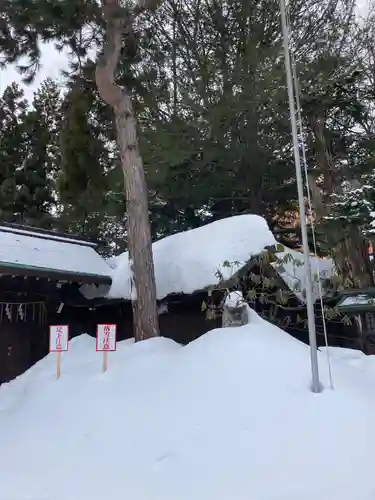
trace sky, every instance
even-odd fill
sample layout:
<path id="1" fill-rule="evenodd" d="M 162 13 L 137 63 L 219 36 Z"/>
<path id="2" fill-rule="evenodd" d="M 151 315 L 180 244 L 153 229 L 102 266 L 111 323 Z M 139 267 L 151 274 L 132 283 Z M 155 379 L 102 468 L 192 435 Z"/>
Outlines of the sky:
<path id="1" fill-rule="evenodd" d="M 55 50 L 53 44 L 48 44 L 43 46 L 42 54 L 41 67 L 33 84 L 29 85 L 23 85 L 21 77 L 15 66 L 11 66 L 6 69 L 0 70 L 0 96 L 6 87 L 14 81 L 24 88 L 26 98 L 31 101 L 34 93 L 38 88 L 43 80 L 49 77 L 55 80 L 60 80 L 63 86 L 61 70 L 67 69 L 68 65 L 67 57 L 66 53 L 60 53 Z M 358 8 L 359 15 L 365 15 L 371 0 L 357 0 Z"/>
<path id="2" fill-rule="evenodd" d="M 32 100 L 33 94 L 44 80 L 49 77 L 55 80 L 62 80 L 61 70 L 68 68 L 68 62 L 66 53 L 60 53 L 54 48 L 53 44 L 44 44 L 42 52 L 41 66 L 34 81 L 31 85 L 27 85 L 23 84 L 21 76 L 17 70 L 15 64 L 5 69 L 0 69 L 0 95 L 3 93 L 4 89 L 14 81 L 24 88 L 26 99 Z"/>

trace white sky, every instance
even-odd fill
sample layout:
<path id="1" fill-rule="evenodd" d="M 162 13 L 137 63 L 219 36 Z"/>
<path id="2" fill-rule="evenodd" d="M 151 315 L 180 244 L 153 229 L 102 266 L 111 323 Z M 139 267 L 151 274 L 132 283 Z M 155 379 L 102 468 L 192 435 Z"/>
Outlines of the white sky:
<path id="1" fill-rule="evenodd" d="M 34 82 L 30 85 L 23 84 L 21 76 L 17 70 L 15 64 L 5 69 L 0 69 L 0 95 L 2 94 L 6 87 L 15 81 L 24 88 L 25 94 L 28 100 L 32 99 L 34 93 L 38 88 L 43 80 L 49 77 L 55 80 L 59 80 L 62 82 L 61 70 L 68 68 L 67 54 L 63 52 L 59 53 L 54 47 L 53 44 L 45 44 L 42 52 L 41 67 L 38 72 Z"/>
<path id="2" fill-rule="evenodd" d="M 61 69 L 67 69 L 67 55 L 63 53 L 59 53 L 54 48 L 52 43 L 44 46 L 41 63 L 41 67 L 33 84 L 27 86 L 22 83 L 22 79 L 15 66 L 11 66 L 0 71 L 0 95 L 2 94 L 6 87 L 14 81 L 23 87 L 25 91 L 25 95 L 28 100 L 32 100 L 33 95 L 40 85 L 42 81 L 49 77 L 61 81 L 63 86 L 61 74 Z M 358 14 L 364 16 L 368 12 L 370 3 L 373 0 L 357 0 L 358 8 Z"/>

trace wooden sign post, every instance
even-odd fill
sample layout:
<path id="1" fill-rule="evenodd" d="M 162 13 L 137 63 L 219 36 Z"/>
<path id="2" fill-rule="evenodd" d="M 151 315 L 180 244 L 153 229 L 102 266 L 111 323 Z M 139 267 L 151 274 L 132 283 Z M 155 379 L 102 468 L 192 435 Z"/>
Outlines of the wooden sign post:
<path id="1" fill-rule="evenodd" d="M 102 371 L 105 372 L 108 367 L 108 352 L 112 351 L 116 351 L 116 347 L 117 325 L 115 324 L 97 324 L 96 349 L 97 352 L 103 352 L 103 362 Z"/>
<path id="2" fill-rule="evenodd" d="M 61 375 L 61 353 L 67 351 L 68 351 L 69 339 L 69 325 L 50 325 L 49 352 L 57 352 L 57 364 L 56 377 L 58 381 Z"/>

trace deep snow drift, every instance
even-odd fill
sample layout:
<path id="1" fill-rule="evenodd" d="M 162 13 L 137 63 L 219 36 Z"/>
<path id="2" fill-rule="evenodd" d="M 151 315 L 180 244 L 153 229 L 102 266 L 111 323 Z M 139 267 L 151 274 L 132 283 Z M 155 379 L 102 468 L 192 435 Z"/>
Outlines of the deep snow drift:
<path id="1" fill-rule="evenodd" d="M 137 344 L 127 341 L 120 343 L 117 352 L 109 355 L 109 371 L 101 374 L 101 355 L 95 352 L 95 340 L 84 335 L 71 341 L 71 350 L 63 356 L 61 380 L 55 381 L 55 357 L 51 355 L 13 382 L 0 388 L 0 500 L 353 500 L 373 500 L 375 496 L 373 473 L 375 438 L 372 430 L 375 415 L 374 380 L 339 356 L 332 356 L 335 390 L 326 389 L 322 394 L 314 395 L 308 389 L 310 378 L 308 348 L 252 313 L 250 325 L 238 328 L 214 330 L 184 348 L 162 337 Z M 319 355 L 323 383 L 327 381 L 324 352 Z"/>

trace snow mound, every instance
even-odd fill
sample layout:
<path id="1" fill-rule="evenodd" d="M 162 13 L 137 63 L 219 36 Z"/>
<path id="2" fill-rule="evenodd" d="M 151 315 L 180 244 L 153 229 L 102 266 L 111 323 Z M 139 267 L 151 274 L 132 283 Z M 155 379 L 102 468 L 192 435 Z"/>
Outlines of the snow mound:
<path id="1" fill-rule="evenodd" d="M 170 236 L 153 243 L 153 255 L 155 271 L 157 298 L 162 299 L 171 294 L 176 293 L 190 294 L 198 290 L 202 290 L 219 282 L 218 271 L 222 274 L 224 279 L 228 279 L 252 257 L 262 252 L 266 246 L 274 245 L 276 241 L 263 217 L 247 214 L 219 220 L 205 226 Z M 112 284 L 108 297 L 130 299 L 131 295 L 131 274 L 128 251 L 111 260 L 110 266 L 115 268 L 112 274 Z M 234 265 L 227 267 L 223 266 L 225 260 Z"/>
<path id="2" fill-rule="evenodd" d="M 369 377 L 375 382 L 375 355 L 366 355 L 361 351 L 347 348 L 333 347 L 329 347 L 329 354 L 331 358 L 340 360 L 344 361 L 353 367 L 365 374 Z M 321 346 L 320 350 L 326 353 L 326 348 Z"/>
<path id="3" fill-rule="evenodd" d="M 135 344 L 131 340 L 119 343 L 117 352 L 109 355 L 109 371 L 101 373 L 101 355 L 95 352 L 94 340 L 84 336 L 74 340 L 62 363 L 62 379 L 55 381 L 55 357 L 51 354 L 22 376 L 0 389 L 0 500 L 238 500 L 374 500 L 375 492 L 372 472 L 375 441 L 372 425 L 375 413 L 374 380 L 342 359 L 332 359 L 336 391 L 327 390 L 318 395 L 310 393 L 309 349 L 276 327 L 269 324 L 250 311 L 250 324 L 242 327 L 213 330 L 184 348 L 163 337 Z M 319 353 L 323 384 L 327 382 L 323 353 Z"/>

